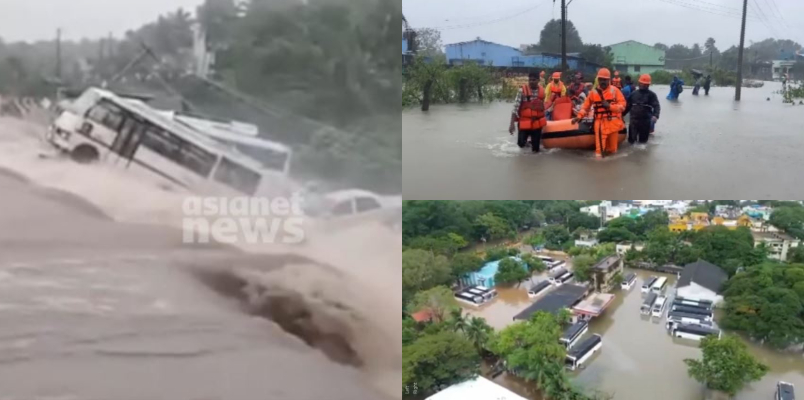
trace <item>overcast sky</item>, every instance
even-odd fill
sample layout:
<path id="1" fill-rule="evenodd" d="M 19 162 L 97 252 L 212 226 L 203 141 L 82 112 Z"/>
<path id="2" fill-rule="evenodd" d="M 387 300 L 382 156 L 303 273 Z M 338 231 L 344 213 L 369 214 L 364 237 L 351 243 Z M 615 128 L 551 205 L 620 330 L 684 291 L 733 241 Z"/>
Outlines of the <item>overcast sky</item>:
<path id="1" fill-rule="evenodd" d="M 67 39 L 96 38 L 107 35 L 110 31 L 118 38 L 126 31 L 135 29 L 148 22 L 155 20 L 160 14 L 174 11 L 180 7 L 194 14 L 196 8 L 203 0 L 0 0 L 0 38 L 7 42 L 21 40 L 30 41 L 54 39 L 58 27 L 63 28 L 63 36 Z"/>
<path id="2" fill-rule="evenodd" d="M 575 24 L 583 41 L 607 45 L 629 40 L 635 40 L 649 44 L 660 42 L 670 45 L 680 43 L 690 46 L 696 42 L 702 45 L 708 36 L 715 38 L 717 47 L 722 50 L 739 43 L 741 0 L 573 0 L 568 9 L 569 19 Z M 413 28 L 428 27 L 440 28 L 443 44 L 472 40 L 476 37 L 516 47 L 521 44 L 538 42 L 541 29 L 552 18 L 560 19 L 560 0 L 554 5 L 552 0 L 403 0 L 403 14 Z M 804 44 L 804 0 L 748 0 L 750 17 L 756 16 L 761 20 L 749 20 L 746 29 L 746 44 L 770 37 L 789 38 Z M 757 10 L 764 11 L 763 15 L 758 14 Z M 772 30 L 765 26 L 765 20 Z"/>

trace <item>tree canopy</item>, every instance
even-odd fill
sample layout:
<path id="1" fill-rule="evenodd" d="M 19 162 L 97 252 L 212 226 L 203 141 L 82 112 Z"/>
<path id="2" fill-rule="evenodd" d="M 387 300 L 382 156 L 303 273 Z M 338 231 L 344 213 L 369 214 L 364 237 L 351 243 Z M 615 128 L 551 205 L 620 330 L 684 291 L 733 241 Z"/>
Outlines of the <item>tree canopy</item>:
<path id="1" fill-rule="evenodd" d="M 727 282 L 724 294 L 725 301 L 724 316 L 720 324 L 725 328 L 745 332 L 751 337 L 777 347 L 781 348 L 804 341 L 804 319 L 802 303 L 804 299 L 804 264 L 784 264 L 766 263 L 754 267 L 750 267 L 734 276 Z"/>
<path id="2" fill-rule="evenodd" d="M 769 368 L 755 359 L 748 351 L 746 345 L 738 338 L 734 336 L 727 336 L 720 338 L 710 336 L 703 339 L 700 344 L 702 351 L 702 360 L 688 359 L 684 360 L 688 367 L 688 372 L 691 377 L 704 384 L 711 389 L 724 392 L 733 396 L 748 383 L 759 380 L 768 372 Z"/>
<path id="3" fill-rule="evenodd" d="M 497 273 L 495 275 L 495 281 L 499 284 L 507 284 L 518 283 L 530 277 L 530 273 L 524 264 L 520 261 L 513 258 L 506 258 L 502 260 L 501 259 Z"/>
<path id="4" fill-rule="evenodd" d="M 804 239 L 804 207 L 798 205 L 796 206 L 787 206 L 775 208 L 770 216 L 769 223 L 791 235 L 799 239 Z"/>
<path id="5" fill-rule="evenodd" d="M 403 291 L 415 292 L 428 289 L 436 286 L 446 284 L 450 282 L 452 278 L 451 269 L 447 258 L 439 255 L 437 256 L 430 251 L 418 249 L 403 250 L 402 257 L 402 283 Z"/>
<path id="6" fill-rule="evenodd" d="M 474 378 L 480 373 L 480 358 L 471 341 L 464 336 L 454 332 L 442 331 L 434 334 L 422 336 L 404 348 L 402 360 L 403 378 L 402 377 L 403 395 L 413 395 L 415 385 L 419 392 L 430 393 L 445 387 Z"/>

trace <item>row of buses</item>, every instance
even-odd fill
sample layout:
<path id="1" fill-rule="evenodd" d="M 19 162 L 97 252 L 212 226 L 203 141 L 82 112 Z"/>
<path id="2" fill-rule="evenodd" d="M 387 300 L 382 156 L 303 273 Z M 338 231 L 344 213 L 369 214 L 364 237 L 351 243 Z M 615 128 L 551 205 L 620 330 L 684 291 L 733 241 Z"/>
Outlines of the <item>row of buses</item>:
<path id="1" fill-rule="evenodd" d="M 488 288 L 484 286 L 471 286 L 454 293 L 456 300 L 472 305 L 477 306 L 481 305 L 495 298 L 498 294 L 496 290 L 492 288 Z"/>
<path id="2" fill-rule="evenodd" d="M 571 281 L 574 277 L 573 273 L 562 267 L 560 267 L 551 272 L 547 280 L 552 284 L 556 286 L 560 286 Z"/>
<path id="3" fill-rule="evenodd" d="M 564 267 L 566 263 L 564 260 L 557 260 L 553 258 L 546 256 L 540 255 L 536 255 L 536 258 L 540 259 L 546 266 L 548 271 L 553 271 L 554 269 Z"/>
<path id="4" fill-rule="evenodd" d="M 657 293 L 661 293 L 664 291 L 667 284 L 667 277 L 658 277 L 652 276 L 644 282 L 641 291 L 644 293 L 652 292 Z"/>

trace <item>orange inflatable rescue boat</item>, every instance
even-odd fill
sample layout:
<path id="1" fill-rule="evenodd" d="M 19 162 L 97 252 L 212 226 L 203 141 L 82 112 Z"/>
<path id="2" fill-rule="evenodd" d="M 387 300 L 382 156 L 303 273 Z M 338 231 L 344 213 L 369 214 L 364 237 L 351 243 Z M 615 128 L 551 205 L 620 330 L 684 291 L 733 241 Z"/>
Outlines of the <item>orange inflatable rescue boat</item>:
<path id="1" fill-rule="evenodd" d="M 572 102 L 558 102 L 557 100 L 553 110 L 553 121 L 547 121 L 547 125 L 542 128 L 541 140 L 541 144 L 546 148 L 587 149 L 595 149 L 595 136 L 593 130 L 593 120 L 583 120 L 575 124 L 571 123 L 572 107 Z M 619 134 L 618 140 L 621 144 L 627 138 L 627 130 L 623 129 Z"/>

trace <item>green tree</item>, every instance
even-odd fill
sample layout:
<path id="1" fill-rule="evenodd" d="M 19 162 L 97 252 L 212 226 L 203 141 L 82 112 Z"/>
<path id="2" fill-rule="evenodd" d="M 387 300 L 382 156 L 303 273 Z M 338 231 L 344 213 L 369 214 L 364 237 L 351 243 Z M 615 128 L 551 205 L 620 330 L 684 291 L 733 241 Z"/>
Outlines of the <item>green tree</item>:
<path id="1" fill-rule="evenodd" d="M 770 216 L 769 223 L 795 237 L 800 239 L 804 239 L 804 208 L 800 207 L 783 207 L 775 208 Z"/>
<path id="2" fill-rule="evenodd" d="M 518 284 L 522 281 L 529 278 L 530 274 L 522 262 L 512 258 L 506 258 L 502 260 L 501 259 L 497 273 L 495 275 L 495 281 L 499 284 L 505 284 L 516 283 Z"/>
<path id="3" fill-rule="evenodd" d="M 435 237 L 436 236 L 427 236 L 417 237 L 409 240 L 407 246 L 410 248 L 416 248 L 431 251 L 438 255 L 451 256 L 457 252 L 460 248 L 464 247 L 468 244 L 462 236 L 452 233 L 447 235 Z"/>
<path id="4" fill-rule="evenodd" d="M 597 233 L 597 237 L 600 242 L 609 242 L 616 243 L 624 241 L 631 241 L 635 239 L 635 235 L 626 228 L 616 227 L 612 228 L 608 227 Z"/>
<path id="5" fill-rule="evenodd" d="M 509 237 L 513 236 L 513 231 L 504 220 L 491 213 L 487 213 L 478 217 L 476 221 L 476 225 L 486 239 L 491 240 Z"/>
<path id="6" fill-rule="evenodd" d="M 416 30 L 416 47 L 417 54 L 435 59 L 440 59 L 445 57 L 443 49 L 443 44 L 441 38 L 441 32 L 436 29 L 430 28 L 420 28 Z"/>
<path id="7" fill-rule="evenodd" d="M 492 327 L 488 325 L 485 319 L 480 317 L 472 316 L 467 322 L 464 328 L 464 334 L 473 344 L 478 353 L 482 354 L 484 350 L 488 347 L 488 344 L 493 335 L 494 331 Z"/>
<path id="8" fill-rule="evenodd" d="M 574 231 L 578 229 L 578 228 L 595 229 L 599 228 L 600 224 L 600 219 L 592 215 L 586 214 L 581 212 L 569 215 L 567 225 L 568 231 Z"/>
<path id="9" fill-rule="evenodd" d="M 748 383 L 759 380 L 768 372 L 769 368 L 755 359 L 748 351 L 746 345 L 738 338 L 734 336 L 726 336 L 720 339 L 710 336 L 703 339 L 700 345 L 703 354 L 701 360 L 691 359 L 683 360 L 688 367 L 688 372 L 691 377 L 704 384 L 710 389 L 721 391 L 733 396 Z"/>
<path id="10" fill-rule="evenodd" d="M 413 313 L 422 310 L 428 310 L 430 313 L 434 322 L 438 323 L 446 321 L 446 317 L 452 309 L 459 308 L 451 290 L 444 286 L 438 286 L 416 293 L 408 307 L 408 312 Z"/>
<path id="11" fill-rule="evenodd" d="M 573 273 L 577 281 L 582 282 L 589 282 L 592 278 L 592 266 L 596 263 L 596 259 L 591 256 L 587 255 L 580 255 L 573 258 L 572 262 L 573 266 Z"/>
<path id="12" fill-rule="evenodd" d="M 540 39 L 538 45 L 538 49 L 543 52 L 561 53 L 561 21 L 556 19 L 552 19 L 545 24 L 540 34 Z M 568 20 L 566 26 L 566 40 L 567 52 L 579 52 L 583 50 L 583 43 L 579 34 L 572 21 Z"/>
<path id="13" fill-rule="evenodd" d="M 403 371 L 403 394 L 407 395 L 411 394 L 414 383 L 420 391 L 427 393 L 435 392 L 441 386 L 448 386 L 472 379 L 480 373 L 480 358 L 471 341 L 458 333 L 447 331 L 442 331 L 435 334 L 422 336 L 410 345 L 403 347 L 402 367 Z"/>
<path id="14" fill-rule="evenodd" d="M 504 259 L 502 258 L 508 257 L 508 252 L 506 248 L 502 247 L 494 247 L 486 251 L 486 257 L 485 261 L 488 262 L 499 260 Z"/>
<path id="15" fill-rule="evenodd" d="M 416 328 L 416 323 L 413 319 L 409 318 L 403 318 L 402 341 L 403 346 L 413 343 L 417 339 L 418 335 Z"/>
<path id="16" fill-rule="evenodd" d="M 414 292 L 431 288 L 440 285 L 449 283 L 452 279 L 451 271 L 448 259 L 443 256 L 437 256 L 429 251 L 419 249 L 403 250 L 402 259 L 402 280 L 403 290 Z"/>
<path id="17" fill-rule="evenodd" d="M 567 243 L 571 240 L 571 236 L 568 230 L 564 226 L 558 225 L 551 225 L 544 229 L 543 234 L 546 241 L 546 247 L 554 249 L 560 249 Z"/>
<path id="18" fill-rule="evenodd" d="M 791 263 L 804 263 L 804 246 L 799 245 L 799 246 L 792 249 L 788 251 L 788 261 Z"/>
<path id="19" fill-rule="evenodd" d="M 459 253 L 454 256 L 450 262 L 453 279 L 458 279 L 467 274 L 478 271 L 484 265 L 484 261 L 481 258 L 474 254 L 468 253 Z"/>
<path id="20" fill-rule="evenodd" d="M 465 332 L 468 322 L 467 317 L 463 313 L 463 309 L 456 307 L 449 310 L 449 317 L 446 322 L 450 330 L 454 332 Z"/>
<path id="21" fill-rule="evenodd" d="M 520 256 L 521 259 L 531 273 L 536 272 L 543 272 L 546 270 L 546 266 L 542 260 L 533 256 L 533 255 L 529 253 L 525 253 Z"/>

